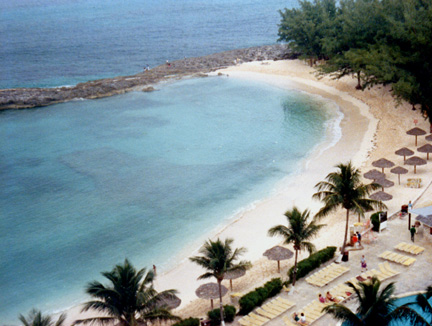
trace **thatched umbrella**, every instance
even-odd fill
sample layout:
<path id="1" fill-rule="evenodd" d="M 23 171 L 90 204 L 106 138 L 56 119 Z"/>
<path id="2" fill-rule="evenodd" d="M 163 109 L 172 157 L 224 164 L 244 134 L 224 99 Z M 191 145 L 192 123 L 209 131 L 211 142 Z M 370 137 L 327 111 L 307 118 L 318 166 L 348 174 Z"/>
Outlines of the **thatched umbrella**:
<path id="1" fill-rule="evenodd" d="M 405 163 L 407 165 L 413 165 L 414 167 L 414 172 L 416 175 L 416 166 L 419 165 L 424 165 L 428 162 L 427 161 L 417 156 L 413 156 L 406 160 Z"/>
<path id="2" fill-rule="evenodd" d="M 408 170 L 402 167 L 398 166 L 390 170 L 391 173 L 398 174 L 398 183 L 400 186 L 400 174 L 404 174 L 408 173 Z"/>
<path id="3" fill-rule="evenodd" d="M 381 201 L 387 201 L 392 199 L 393 197 L 393 196 L 389 194 L 382 191 L 380 191 L 370 195 L 370 197 L 371 199 Z"/>
<path id="4" fill-rule="evenodd" d="M 384 168 L 389 168 L 394 166 L 395 164 L 392 162 L 384 158 L 382 158 L 376 161 L 372 162 L 372 164 L 374 167 L 378 167 L 382 168 L 382 173 L 384 173 Z"/>
<path id="5" fill-rule="evenodd" d="M 406 160 L 406 156 L 410 156 L 414 154 L 414 151 L 411 150 L 405 147 L 402 148 L 396 151 L 395 152 L 396 155 L 402 156 L 404 157 L 404 161 Z"/>
<path id="6" fill-rule="evenodd" d="M 422 146 L 418 148 L 417 147 L 417 151 L 425 153 L 427 153 L 427 160 L 429 160 L 429 153 L 432 153 L 432 145 L 430 144 L 426 144 Z"/>
<path id="7" fill-rule="evenodd" d="M 382 187 L 382 191 L 384 191 L 384 188 L 386 188 L 394 186 L 394 182 L 391 181 L 387 179 L 383 178 L 381 179 L 374 180 L 376 181 L 374 182 L 378 184 Z"/>
<path id="8" fill-rule="evenodd" d="M 427 136 L 424 138 L 428 141 L 432 141 L 432 134 L 431 134 Z"/>
<path id="9" fill-rule="evenodd" d="M 289 259 L 293 256 L 293 252 L 290 250 L 284 247 L 280 246 L 275 246 L 265 251 L 263 255 L 267 257 L 270 260 L 276 260 L 278 265 L 278 272 L 280 272 L 280 260 L 285 260 Z"/>
<path id="10" fill-rule="evenodd" d="M 181 299 L 176 296 L 177 295 L 171 295 L 167 294 L 165 295 L 161 295 L 161 300 L 155 305 L 160 308 L 164 307 L 170 309 L 174 309 L 181 305 Z"/>
<path id="11" fill-rule="evenodd" d="M 195 292 L 198 297 L 204 299 L 210 299 L 211 301 L 211 307 L 213 310 L 213 299 L 215 299 L 219 298 L 219 285 L 216 283 L 208 283 L 201 285 Z M 221 285 L 222 295 L 223 296 L 227 295 L 228 290 L 225 286 Z"/>
<path id="12" fill-rule="evenodd" d="M 412 129 L 411 129 L 405 133 L 409 134 L 407 135 L 414 135 L 416 137 L 415 140 L 415 146 L 417 146 L 417 137 L 423 135 L 427 134 L 426 133 L 423 129 L 416 127 Z"/>
<path id="13" fill-rule="evenodd" d="M 375 179 L 385 178 L 385 174 L 375 169 L 372 169 L 364 174 L 363 176 L 368 179 L 377 180 Z"/>
<path id="14" fill-rule="evenodd" d="M 224 279 L 229 279 L 230 281 L 230 289 L 232 292 L 232 280 L 235 279 L 239 278 L 245 275 L 246 274 L 246 270 L 233 270 L 235 271 L 230 271 L 226 273 L 225 272 Z"/>

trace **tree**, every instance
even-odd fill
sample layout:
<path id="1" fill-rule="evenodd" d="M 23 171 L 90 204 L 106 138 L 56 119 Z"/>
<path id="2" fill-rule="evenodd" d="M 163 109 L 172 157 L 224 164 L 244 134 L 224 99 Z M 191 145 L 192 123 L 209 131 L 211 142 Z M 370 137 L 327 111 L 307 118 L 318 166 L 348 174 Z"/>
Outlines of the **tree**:
<path id="1" fill-rule="evenodd" d="M 159 320 L 178 320 L 179 318 L 172 315 L 164 305 L 162 299 L 166 297 L 174 296 L 176 290 L 168 290 L 158 293 L 153 287 L 154 275 L 153 271 L 146 272 L 145 268 L 137 271 L 129 261 L 125 259 L 124 264 L 115 266 L 111 272 L 104 272 L 101 274 L 111 282 L 106 286 L 97 281 L 90 282 L 85 291 L 96 300 L 86 302 L 82 311 L 87 311 L 91 309 L 104 313 L 105 317 L 98 317 L 76 320 L 72 325 L 94 323 L 106 324 L 116 322 L 122 326 L 136 326 L 139 322 L 144 324 L 148 321 Z"/>
<path id="2" fill-rule="evenodd" d="M 66 315 L 65 314 L 61 314 L 56 323 L 53 322 L 51 316 L 46 315 L 46 316 L 42 315 L 41 311 L 34 309 L 32 309 L 29 313 L 27 318 L 21 314 L 19 315 L 19 319 L 22 323 L 25 326 L 62 326 L 65 319 L 66 319 Z"/>
<path id="3" fill-rule="evenodd" d="M 247 270 L 252 265 L 247 261 L 242 261 L 235 263 L 239 256 L 246 252 L 246 248 L 238 248 L 234 250 L 232 248 L 233 239 L 227 239 L 223 243 L 219 238 L 215 241 L 207 240 L 200 250 L 201 256 L 195 256 L 190 258 L 191 261 L 196 263 L 208 271 L 197 278 L 199 279 L 205 279 L 213 277 L 216 278 L 219 288 L 220 310 L 221 321 L 223 326 L 224 326 L 222 295 L 222 287 L 221 283 L 225 276 L 225 273 L 240 270 Z"/>
<path id="4" fill-rule="evenodd" d="M 322 217 L 326 216 L 340 207 L 346 209 L 346 218 L 345 233 L 342 248 L 342 253 L 344 253 L 347 240 L 349 221 L 349 215 L 350 211 L 357 213 L 363 217 L 365 212 L 375 209 L 384 209 L 387 207 L 380 201 L 369 199 L 366 197 L 373 191 L 380 187 L 377 183 L 365 184 L 361 183 L 360 176 L 360 170 L 354 168 L 349 161 L 347 164 L 341 164 L 337 165 L 338 171 L 330 173 L 326 177 L 327 181 L 321 181 L 315 186 L 318 191 L 312 197 L 324 201 L 324 206 L 316 213 L 315 217 Z"/>
<path id="5" fill-rule="evenodd" d="M 278 41 L 287 41 L 292 49 L 301 53 L 304 58 L 309 58 L 311 66 L 316 59 L 324 58 L 323 39 L 336 33 L 335 26 L 337 13 L 336 0 L 315 0 L 312 2 L 304 0 L 299 0 L 300 8 L 286 9 L 279 12 L 282 17 L 278 32 L 279 37 Z"/>
<path id="6" fill-rule="evenodd" d="M 358 302 L 357 310 L 354 312 L 342 304 L 334 304 L 324 307 L 323 311 L 330 314 L 337 319 L 342 321 L 345 326 L 370 326 L 375 325 L 386 326 L 391 325 L 391 322 L 397 320 L 412 320 L 411 326 L 426 326 L 422 317 L 418 315 L 415 311 L 407 307 L 396 307 L 394 303 L 396 298 L 392 296 L 395 290 L 394 283 L 390 283 L 380 291 L 381 282 L 375 276 L 372 279 L 355 285 L 350 282 L 346 283 L 352 288 Z"/>
<path id="7" fill-rule="evenodd" d="M 309 240 L 317 235 L 320 229 L 326 225 L 321 224 L 317 224 L 317 220 L 314 218 L 308 223 L 310 213 L 308 209 L 303 212 L 301 212 L 294 206 L 293 209 L 285 213 L 286 219 L 287 217 L 288 226 L 278 225 L 271 228 L 268 232 L 270 236 L 274 236 L 279 235 L 284 237 L 284 243 L 287 244 L 293 243 L 295 254 L 295 259 L 293 279 L 293 286 L 295 285 L 296 279 L 297 269 L 298 251 L 304 249 L 311 253 L 315 252 L 315 247 Z"/>

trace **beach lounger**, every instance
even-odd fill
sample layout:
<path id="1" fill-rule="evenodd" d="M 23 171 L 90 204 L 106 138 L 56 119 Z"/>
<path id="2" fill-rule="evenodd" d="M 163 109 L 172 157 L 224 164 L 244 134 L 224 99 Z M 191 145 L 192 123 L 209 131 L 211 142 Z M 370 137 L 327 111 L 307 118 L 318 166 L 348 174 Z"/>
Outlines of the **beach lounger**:
<path id="1" fill-rule="evenodd" d="M 388 262 L 384 262 L 384 268 L 388 271 L 395 274 L 399 274 L 399 272 L 398 272 L 393 269 L 392 268 Z"/>
<path id="2" fill-rule="evenodd" d="M 272 319 L 276 317 L 282 313 L 273 313 L 263 309 L 259 307 L 259 308 L 256 309 L 256 312 L 260 315 L 266 317 L 270 319 Z"/>
<path id="3" fill-rule="evenodd" d="M 238 320 L 238 322 L 243 326 L 262 326 L 263 323 L 262 323 L 258 321 L 252 320 L 249 316 L 245 316 Z"/>
<path id="4" fill-rule="evenodd" d="M 405 266 L 409 266 L 415 262 L 416 260 L 415 258 L 411 258 L 407 256 L 402 255 L 397 253 L 392 253 L 387 251 L 383 253 L 378 257 L 388 260 L 393 261 L 393 262 L 401 264 Z"/>
<path id="5" fill-rule="evenodd" d="M 267 304 L 261 307 L 261 308 L 271 313 L 281 314 L 282 313 L 286 311 L 287 309 L 279 307 L 279 306 Z"/>
<path id="6" fill-rule="evenodd" d="M 384 263 L 380 263 L 379 265 L 379 269 L 381 273 L 387 276 L 387 278 L 390 278 L 399 274 L 400 273 L 392 270 L 388 270 L 385 266 L 389 263 L 386 262 Z"/>
<path id="7" fill-rule="evenodd" d="M 263 322 L 263 324 L 269 321 L 270 321 L 270 319 L 266 317 L 261 316 L 252 312 L 251 312 L 247 315 L 252 318 Z"/>
<path id="8" fill-rule="evenodd" d="M 297 323 L 291 318 L 285 315 L 282 318 L 284 322 L 285 326 L 298 326 L 299 324 Z"/>

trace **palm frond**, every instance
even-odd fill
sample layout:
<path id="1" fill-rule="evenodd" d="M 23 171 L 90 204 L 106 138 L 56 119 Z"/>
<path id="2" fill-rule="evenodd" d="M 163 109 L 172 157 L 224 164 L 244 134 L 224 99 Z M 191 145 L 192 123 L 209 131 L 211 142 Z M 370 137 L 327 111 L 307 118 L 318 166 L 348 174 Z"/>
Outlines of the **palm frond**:
<path id="1" fill-rule="evenodd" d="M 91 325 L 93 324 L 106 325 L 111 325 L 115 320 L 116 322 L 116 318 L 110 317 L 93 317 L 95 318 L 91 318 L 75 320 L 72 324 L 72 326 L 84 324 L 83 325 L 89 324 Z"/>

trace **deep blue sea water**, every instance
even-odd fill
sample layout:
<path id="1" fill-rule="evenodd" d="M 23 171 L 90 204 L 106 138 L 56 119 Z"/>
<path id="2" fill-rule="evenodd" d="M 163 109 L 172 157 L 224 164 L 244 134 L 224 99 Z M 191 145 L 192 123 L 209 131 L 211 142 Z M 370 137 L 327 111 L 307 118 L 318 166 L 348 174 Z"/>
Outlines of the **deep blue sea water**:
<path id="1" fill-rule="evenodd" d="M 261 84 L 218 77 L 187 80 L 159 87 L 159 91 L 151 93 L 137 92 L 98 100 L 76 101 L 39 109 L 0 112 L 0 325 L 17 325 L 17 313 L 26 314 L 33 306 L 49 313 L 81 302 L 86 282 L 101 278 L 99 272 L 109 270 L 127 256 L 138 267 L 157 265 L 161 271 L 176 263 L 172 258 L 195 239 L 222 225 L 239 210 L 272 193 L 275 183 L 298 168 L 299 164 L 320 141 L 330 115 L 321 108 L 327 105 L 319 99 Z M 0 88 L 70 85 L 92 79 L 137 73 L 147 64 L 154 66 L 169 60 L 276 42 L 279 17 L 277 10 L 295 5 L 295 1 L 221 0 L 158 0 L 72 0 L 0 0 Z"/>
<path id="2" fill-rule="evenodd" d="M 163 63 L 185 57 L 194 57 L 234 49 L 276 43 L 278 23 L 281 19 L 277 10 L 297 5 L 297 0 L 121 0 L 0 0 L 0 88 L 72 85 L 94 79 L 139 73 L 147 64 L 152 67 Z"/>

